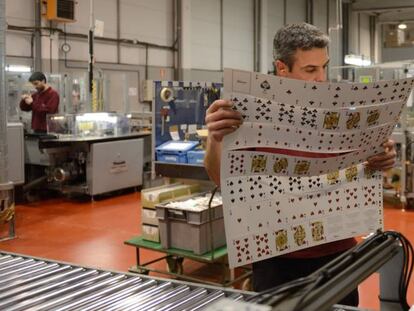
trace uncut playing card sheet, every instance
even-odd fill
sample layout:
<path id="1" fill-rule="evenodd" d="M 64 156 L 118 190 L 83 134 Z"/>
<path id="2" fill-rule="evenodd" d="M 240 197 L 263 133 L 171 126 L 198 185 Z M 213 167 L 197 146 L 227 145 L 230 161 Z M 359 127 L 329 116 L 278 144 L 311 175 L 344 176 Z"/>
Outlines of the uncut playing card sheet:
<path id="1" fill-rule="evenodd" d="M 327 83 L 302 81 L 244 71 L 226 69 L 224 76 L 225 98 L 233 102 L 233 109 L 241 113 L 244 123 L 233 133 L 226 136 L 222 142 L 221 165 L 221 186 L 230 267 L 234 267 L 314 246 L 364 234 L 383 228 L 382 195 L 382 173 L 370 170 L 363 164 L 369 157 L 384 152 L 382 144 L 387 141 L 399 119 L 413 85 L 413 79 L 407 79 L 369 83 Z"/>

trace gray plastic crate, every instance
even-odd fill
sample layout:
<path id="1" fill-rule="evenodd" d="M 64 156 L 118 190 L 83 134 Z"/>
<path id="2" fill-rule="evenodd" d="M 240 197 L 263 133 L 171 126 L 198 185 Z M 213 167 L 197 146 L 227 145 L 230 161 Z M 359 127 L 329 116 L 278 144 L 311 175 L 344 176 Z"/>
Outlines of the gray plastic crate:
<path id="1" fill-rule="evenodd" d="M 211 239 L 213 239 L 213 245 L 214 249 L 226 245 L 222 204 L 211 208 L 211 214 L 213 235 L 210 234 L 209 211 L 208 209 L 198 212 L 178 208 L 166 207 L 165 204 L 159 204 L 155 206 L 159 223 L 161 244 L 163 248 L 174 248 L 192 251 L 196 254 L 201 255 L 211 250 Z"/>

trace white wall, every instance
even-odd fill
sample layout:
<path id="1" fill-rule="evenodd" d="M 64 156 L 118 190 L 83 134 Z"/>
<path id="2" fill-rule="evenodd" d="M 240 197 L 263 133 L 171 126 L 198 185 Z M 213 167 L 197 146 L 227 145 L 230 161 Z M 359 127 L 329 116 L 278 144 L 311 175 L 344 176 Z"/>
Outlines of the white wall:
<path id="1" fill-rule="evenodd" d="M 369 18 L 369 14 L 353 12 L 350 17 L 350 30 L 349 34 L 350 38 L 349 47 L 350 53 L 359 55 L 363 55 L 369 58 L 370 56 L 370 41 Z"/>
<path id="2" fill-rule="evenodd" d="M 191 14 L 188 21 L 191 28 L 188 49 L 190 64 L 190 74 L 185 76 L 195 80 L 211 80 L 220 81 L 222 76 L 220 65 L 220 0 L 189 0 L 191 4 Z M 173 0 L 120 0 L 120 28 L 121 38 L 144 41 L 162 45 L 171 46 L 175 40 L 173 32 Z M 253 0 L 223 0 L 223 66 L 248 70 L 254 70 L 254 19 Z M 95 54 L 97 66 L 107 71 L 106 74 L 115 76 L 128 69 L 129 84 L 133 87 L 139 86 L 138 75 L 144 80 L 145 50 L 142 46 L 131 46 L 121 45 L 118 65 L 117 44 L 95 40 Z M 261 54 L 264 60 L 263 69 L 273 70 L 273 38 L 276 31 L 286 23 L 306 21 L 306 0 L 266 0 L 266 14 L 263 28 L 265 41 Z M 64 61 L 65 54 L 59 49 L 55 54 L 60 58 L 53 67 L 61 72 L 69 71 L 85 72 L 88 59 L 88 45 L 85 39 L 67 37 L 67 42 L 73 47 L 67 55 L 68 65 L 81 68 L 66 68 Z M 172 51 L 149 48 L 149 79 L 173 79 L 174 56 Z M 31 55 L 31 36 L 27 33 L 7 31 L 7 48 L 8 60 L 17 63 L 27 64 Z M 6 7 L 7 22 L 12 25 L 25 26 L 34 26 L 34 0 L 7 0 Z M 95 19 L 104 21 L 104 37 L 115 38 L 117 34 L 116 7 L 116 0 L 95 0 Z M 87 34 L 89 27 L 89 0 L 77 1 L 76 22 L 66 26 L 66 32 Z M 325 0 L 314 0 L 313 23 L 326 32 L 327 13 Z M 140 104 L 137 98 L 133 98 L 130 107 L 139 108 Z M 64 43 L 64 37 L 60 34 L 58 48 Z M 46 58 L 44 70 L 48 70 L 49 62 Z M 63 24 L 55 24 L 56 27 L 63 28 Z M 42 40 L 47 43 L 48 36 Z M 119 99 L 123 94 L 117 94 Z"/>
<path id="3" fill-rule="evenodd" d="M 279 28 L 283 27 L 284 23 L 284 10 L 283 1 L 275 1 L 270 0 L 268 3 L 268 20 L 267 35 L 268 43 L 267 48 L 268 52 L 267 57 L 267 61 L 268 71 L 273 71 L 273 43 L 274 37 L 276 33 Z"/>
<path id="4" fill-rule="evenodd" d="M 253 46 L 253 0 L 224 0 L 224 34 L 223 38 L 224 44 L 224 67 L 228 67 L 249 70 L 253 70 L 254 57 Z"/>
<path id="5" fill-rule="evenodd" d="M 192 0 L 191 3 L 191 48 L 191 54 L 192 68 L 197 68 L 211 70 L 220 70 L 220 0 L 211 0 L 207 1 L 203 0 Z"/>

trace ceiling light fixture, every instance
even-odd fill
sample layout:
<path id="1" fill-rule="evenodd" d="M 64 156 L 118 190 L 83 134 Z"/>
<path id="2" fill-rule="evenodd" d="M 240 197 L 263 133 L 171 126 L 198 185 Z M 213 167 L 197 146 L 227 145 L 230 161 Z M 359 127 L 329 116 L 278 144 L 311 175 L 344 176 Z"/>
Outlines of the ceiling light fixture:
<path id="1" fill-rule="evenodd" d="M 403 23 L 400 23 L 398 26 L 399 29 L 403 30 L 407 28 L 407 25 Z"/>

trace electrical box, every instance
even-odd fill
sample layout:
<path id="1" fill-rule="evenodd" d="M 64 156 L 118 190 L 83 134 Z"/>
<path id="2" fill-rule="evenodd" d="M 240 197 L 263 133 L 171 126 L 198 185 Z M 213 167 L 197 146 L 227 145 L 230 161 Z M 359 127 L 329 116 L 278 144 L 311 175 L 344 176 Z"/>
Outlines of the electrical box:
<path id="1" fill-rule="evenodd" d="M 77 2 L 74 0 L 44 0 L 43 2 L 46 6 L 46 10 L 42 15 L 48 20 L 58 22 L 66 23 L 75 22 L 75 6 Z"/>
<path id="2" fill-rule="evenodd" d="M 151 102 L 153 99 L 153 80 L 144 80 L 143 83 L 143 100 L 146 101 Z"/>

